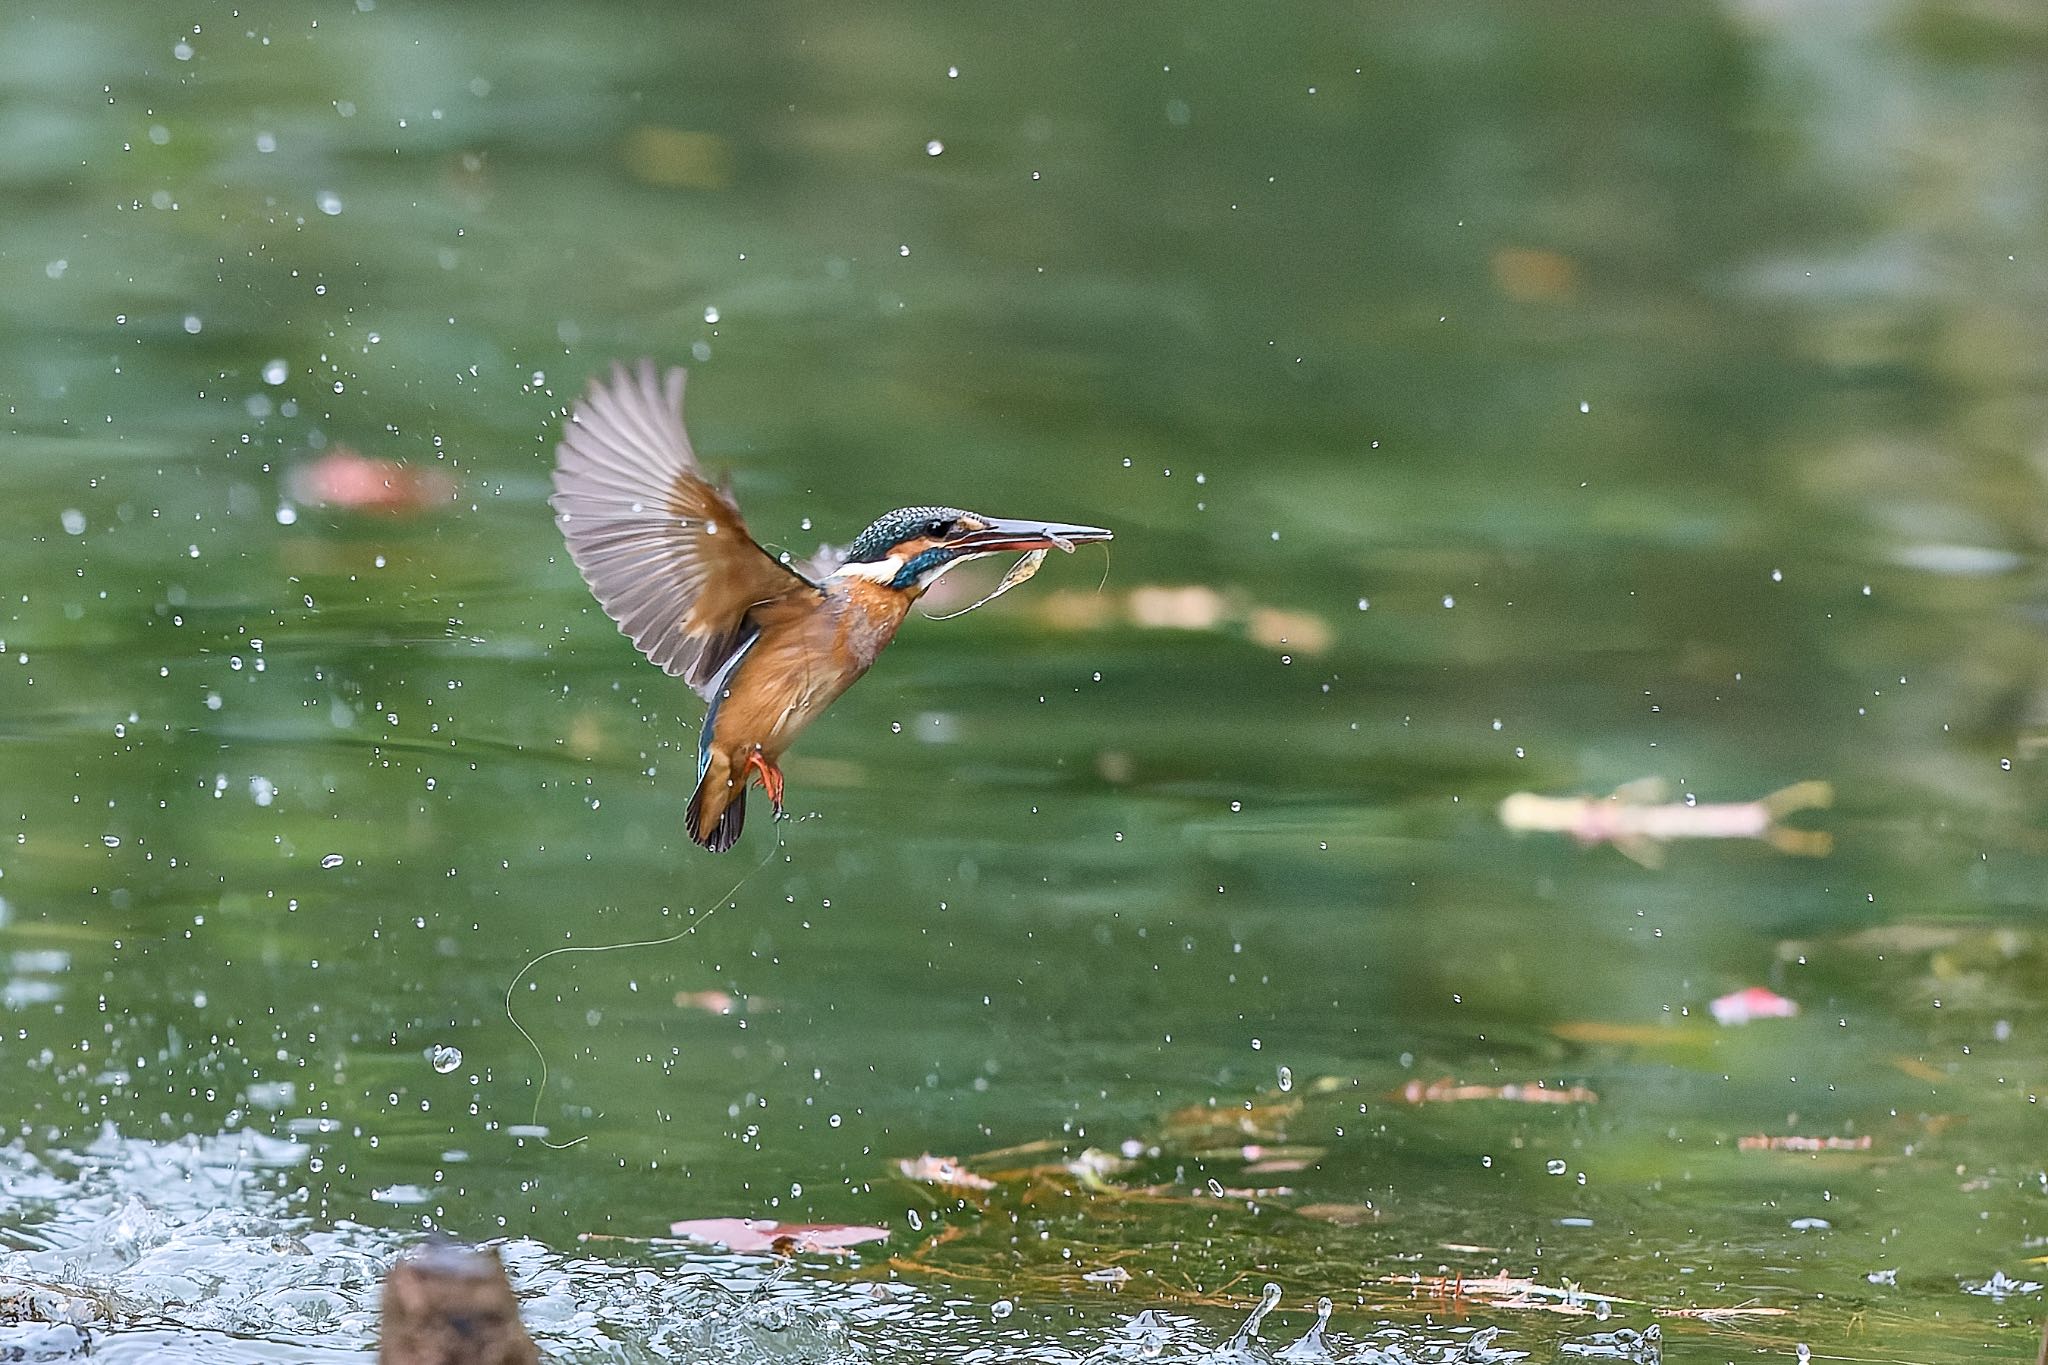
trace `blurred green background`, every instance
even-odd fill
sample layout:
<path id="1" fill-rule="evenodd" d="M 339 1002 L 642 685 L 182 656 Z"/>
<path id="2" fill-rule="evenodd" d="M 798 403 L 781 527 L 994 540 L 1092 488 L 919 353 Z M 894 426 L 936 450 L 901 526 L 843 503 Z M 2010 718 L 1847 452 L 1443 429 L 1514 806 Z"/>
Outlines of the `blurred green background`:
<path id="1" fill-rule="evenodd" d="M 1321 1293 L 1352 1340 L 1444 1313 L 1384 1277 L 1504 1273 L 1629 1299 L 1607 1319 L 1726 1355 L 1805 1342 L 1830 1359 L 2016 1360 L 2035 1342 L 2048 1217 L 2039 1094 L 2047 1061 L 2048 743 L 2048 11 L 2033 3 L 1161 6 L 121 3 L 0 13 L 0 1066 L 0 1124 L 20 1162 L 58 1161 L 103 1130 L 151 1144 L 253 1128 L 306 1146 L 276 1187 L 306 1225 L 527 1237 L 554 1249 L 718 1215 L 879 1224 L 933 1292 L 924 1346 L 1053 1359 L 1149 1302 L 1180 1302 L 1218 1340 L 1274 1277 L 1292 1337 Z M 756 823 L 722 860 L 682 837 L 699 706 L 612 630 L 563 554 L 544 501 L 558 421 L 591 374 L 640 354 L 691 366 L 690 430 L 767 543 L 802 554 L 905 502 L 1108 524 L 1119 536 L 961 621 L 918 621 L 787 759 L 794 824 Z M 1827 779 L 1834 855 L 1793 859 L 1753 842 L 1677 845 L 1660 870 L 1497 823 L 1508 792 L 1599 793 L 1649 775 L 1710 803 Z M 1131 1143 L 1159 1200 L 1109 1215 L 1075 1197 L 985 1215 L 891 1175 L 891 1159 L 1043 1143 L 1041 1162 Z M 1287 1109 L 1235 1136 L 1312 1148 L 1304 1170 L 1261 1177 L 1166 1116 L 1207 1104 Z M 400 512 L 323 502 L 320 463 L 345 450 L 405 467 Z M 1476 1303 L 1454 1309 L 1540 1360 L 1597 1326 L 1581 1317 Z M 1406 1105 L 1403 1085 L 1584 1085 L 1596 1102 Z M 668 935 L 738 893 L 678 944 L 543 962 L 514 993 L 551 1078 L 505 1017 L 506 987 L 536 953 Z M 1800 1002 L 1799 1018 L 1716 1029 L 1705 1003 L 1755 984 Z M 0 1198 L 20 1247 L 53 1242 L 62 1185 Z M 1871 1138 L 1851 1154 L 1737 1151 L 1756 1134 Z M 673 1251 L 617 1242 L 618 1264 L 674 1264 Z M 1112 1263 L 1140 1277 L 1119 1297 L 1082 1274 Z"/>

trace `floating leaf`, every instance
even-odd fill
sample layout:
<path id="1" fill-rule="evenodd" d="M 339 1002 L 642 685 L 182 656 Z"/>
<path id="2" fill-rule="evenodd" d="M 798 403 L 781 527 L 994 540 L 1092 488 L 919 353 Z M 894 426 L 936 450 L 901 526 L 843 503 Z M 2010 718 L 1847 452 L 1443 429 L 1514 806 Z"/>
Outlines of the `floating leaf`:
<path id="1" fill-rule="evenodd" d="M 1341 1227 L 1357 1227 L 1376 1221 L 1380 1215 L 1372 1206 L 1365 1204 L 1330 1202 L 1303 1204 L 1292 1211 L 1299 1216 Z"/>
<path id="2" fill-rule="evenodd" d="M 1581 1020 L 1552 1025 L 1551 1032 L 1561 1038 L 1575 1042 L 1595 1044 L 1637 1045 L 1668 1048 L 1702 1046 L 1712 1041 L 1710 1031 L 1682 1023 L 1641 1023 L 1605 1020 Z"/>
<path id="3" fill-rule="evenodd" d="M 1800 1011 L 1797 1002 L 1763 987 L 1751 987 L 1714 999 L 1708 1007 L 1716 1022 L 1725 1026 L 1740 1026 L 1760 1019 L 1796 1017 Z"/>
<path id="4" fill-rule="evenodd" d="M 956 1158 L 932 1155 L 928 1153 L 913 1159 L 899 1159 L 894 1163 L 897 1170 L 908 1179 L 955 1189 L 982 1191 L 996 1189 L 996 1182 L 965 1168 Z"/>
<path id="5" fill-rule="evenodd" d="M 732 177 L 732 156 L 728 141 L 716 134 L 644 124 L 630 132 L 622 146 L 622 156 L 630 174 L 643 183 L 666 188 L 717 190 L 726 188 Z"/>
<path id="6" fill-rule="evenodd" d="M 393 461 L 365 456 L 344 445 L 335 445 L 319 458 L 294 470 L 287 481 L 293 499 L 303 504 L 385 514 L 410 514 L 452 499 L 457 489 L 454 479 L 438 469 L 422 469 Z"/>
<path id="7" fill-rule="evenodd" d="M 886 1228 L 856 1225 L 824 1224 L 785 1224 L 769 1219 L 735 1218 L 678 1220 L 669 1226 L 673 1236 L 721 1246 L 736 1252 L 772 1252 L 784 1255 L 807 1251 L 839 1252 L 858 1244 L 885 1239 L 889 1234 Z"/>
<path id="8" fill-rule="evenodd" d="M 1205 585 L 1183 586 L 1146 586 L 1131 590 L 1128 599 L 1129 616 L 1134 624 L 1144 628 L 1198 630 L 1214 630 L 1229 617 L 1230 607 L 1223 595 Z"/>
<path id="9" fill-rule="evenodd" d="M 1782 1151 L 1812 1153 L 1820 1152 L 1870 1151 L 1873 1146 L 1873 1137 L 1866 1135 L 1852 1137 L 1830 1136 L 1766 1135 L 1748 1135 L 1739 1138 L 1737 1144 L 1739 1151 Z"/>
<path id="10" fill-rule="evenodd" d="M 1333 644 L 1333 630 L 1321 617 L 1307 612 L 1260 606 L 1246 616 L 1246 634 L 1254 643 L 1270 648 L 1288 648 L 1304 654 L 1321 653 Z"/>
<path id="11" fill-rule="evenodd" d="M 1409 1104 L 1441 1103 L 1489 1100 L 1544 1104 L 1589 1104 L 1598 1102 L 1599 1096 L 1587 1087 L 1576 1085 L 1552 1088 L 1539 1081 L 1519 1084 L 1487 1085 L 1460 1085 L 1448 1078 L 1428 1083 L 1413 1079 L 1390 1097 Z"/>
<path id="12" fill-rule="evenodd" d="M 1494 251 L 1490 262 L 1495 284 L 1505 296 L 1518 302 L 1545 302 L 1569 298 L 1577 291 L 1578 269 L 1571 258 L 1553 250 L 1527 247 L 1501 247 Z"/>
<path id="13" fill-rule="evenodd" d="M 751 1014 L 774 1011 L 778 1006 L 770 999 L 755 995 L 736 995 L 718 988 L 708 988 L 702 990 L 677 992 L 674 997 L 675 1007 L 723 1016 L 739 1013 Z"/>
<path id="14" fill-rule="evenodd" d="M 1945 1083 L 1953 1078 L 1950 1074 L 1917 1058 L 1902 1056 L 1897 1056 L 1889 1059 L 1890 1065 L 1902 1073 L 1919 1080 L 1930 1083 Z"/>

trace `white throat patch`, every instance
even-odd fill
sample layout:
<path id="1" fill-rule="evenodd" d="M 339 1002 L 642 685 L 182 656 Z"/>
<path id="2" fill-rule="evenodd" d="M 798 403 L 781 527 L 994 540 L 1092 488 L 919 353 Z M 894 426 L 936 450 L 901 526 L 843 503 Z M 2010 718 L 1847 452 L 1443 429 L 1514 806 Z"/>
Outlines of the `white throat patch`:
<path id="1" fill-rule="evenodd" d="M 856 579 L 888 586 L 893 581 L 906 562 L 901 555 L 891 555 L 879 561 L 842 564 L 832 572 L 831 578 Z"/>
<path id="2" fill-rule="evenodd" d="M 845 563 L 837 568 L 830 577 L 844 579 L 856 579 L 885 586 L 892 585 L 908 561 L 902 553 L 893 553 L 879 561 L 859 563 Z M 917 590 L 923 592 L 948 571 L 960 564 L 982 556 L 974 553 L 965 553 L 943 562 L 921 573 L 916 584 Z"/>

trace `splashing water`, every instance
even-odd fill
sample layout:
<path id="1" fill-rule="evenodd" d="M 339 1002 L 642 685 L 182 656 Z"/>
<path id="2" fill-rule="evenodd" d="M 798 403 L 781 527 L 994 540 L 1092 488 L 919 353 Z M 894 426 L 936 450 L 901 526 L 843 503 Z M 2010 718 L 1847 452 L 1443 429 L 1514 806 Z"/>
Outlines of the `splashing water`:
<path id="1" fill-rule="evenodd" d="M 1260 1301 L 1231 1339 L 1225 1350 L 1233 1352 L 1242 1352 L 1246 1350 L 1250 1342 L 1259 1338 L 1261 1323 L 1278 1304 L 1282 1296 L 1282 1290 L 1279 1284 L 1269 1281 L 1264 1286 Z"/>
<path id="2" fill-rule="evenodd" d="M 1278 1359 L 1295 1362 L 1318 1362 L 1333 1359 L 1324 1339 L 1335 1306 L 1331 1298 L 1324 1296 L 1318 1299 L 1316 1321 L 1302 1337 L 1279 1352 Z"/>

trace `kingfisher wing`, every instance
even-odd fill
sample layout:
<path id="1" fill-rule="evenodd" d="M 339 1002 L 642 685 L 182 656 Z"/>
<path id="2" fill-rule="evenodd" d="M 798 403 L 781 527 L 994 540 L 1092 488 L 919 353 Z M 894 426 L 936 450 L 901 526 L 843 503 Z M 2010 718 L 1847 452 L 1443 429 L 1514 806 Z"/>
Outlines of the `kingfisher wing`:
<path id="1" fill-rule="evenodd" d="M 682 404 L 686 372 L 676 367 L 659 376 L 652 360 L 642 360 L 632 373 L 615 363 L 609 384 L 598 378 L 571 412 L 556 454 L 551 503 L 572 558 L 604 611 L 650 660 L 708 697 L 721 670 L 755 633 L 750 613 L 763 604 L 819 589 L 753 541 L 731 496 L 703 476 L 683 425 Z"/>

